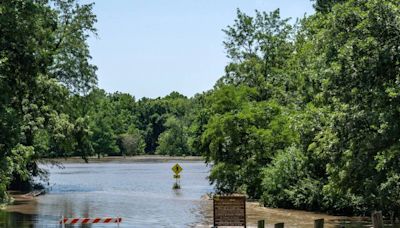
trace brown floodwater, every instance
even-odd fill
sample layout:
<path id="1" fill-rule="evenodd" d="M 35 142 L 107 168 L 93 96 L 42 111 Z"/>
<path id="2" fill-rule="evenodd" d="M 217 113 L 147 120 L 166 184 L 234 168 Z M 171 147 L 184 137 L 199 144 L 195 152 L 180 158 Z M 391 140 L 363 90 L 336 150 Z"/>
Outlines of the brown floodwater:
<path id="1" fill-rule="evenodd" d="M 50 186 L 48 194 L 33 198 L 20 194 L 15 195 L 16 201 L 5 210 L 0 211 L 0 227 L 20 228 L 33 227 L 59 227 L 58 222 L 62 216 L 69 217 L 122 217 L 121 227 L 209 227 L 212 223 L 212 200 L 207 200 L 204 196 L 212 192 L 213 188 L 206 179 L 210 169 L 203 162 L 195 161 L 178 161 L 183 168 L 180 190 L 172 190 L 173 181 L 171 168 L 176 161 L 167 162 L 143 162 L 121 163 L 117 162 L 84 164 L 72 163 L 65 164 L 63 170 L 56 167 L 47 167 L 50 172 Z M 314 219 L 325 218 L 326 227 L 367 227 L 371 225 L 368 219 L 359 217 L 340 217 L 301 211 L 264 208 L 255 203 L 247 203 L 247 219 L 249 226 L 254 226 L 258 220 L 265 219 L 269 227 L 278 222 L 284 222 L 286 227 L 296 227 L 300 228 L 313 227 Z M 117 227 L 112 225 L 80 226 L 81 227 Z"/>

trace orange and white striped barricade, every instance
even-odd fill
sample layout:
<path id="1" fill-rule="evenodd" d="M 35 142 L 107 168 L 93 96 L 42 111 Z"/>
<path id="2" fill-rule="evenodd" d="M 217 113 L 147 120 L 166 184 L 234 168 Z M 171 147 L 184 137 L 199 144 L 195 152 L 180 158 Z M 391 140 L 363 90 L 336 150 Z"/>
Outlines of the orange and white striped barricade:
<path id="1" fill-rule="evenodd" d="M 62 217 L 59 223 L 61 224 L 63 228 L 64 228 L 66 224 L 109 224 L 116 223 L 117 225 L 118 228 L 120 226 L 118 225 L 122 222 L 122 218 L 119 217 L 115 218 L 108 217 L 104 218 L 68 218 Z"/>

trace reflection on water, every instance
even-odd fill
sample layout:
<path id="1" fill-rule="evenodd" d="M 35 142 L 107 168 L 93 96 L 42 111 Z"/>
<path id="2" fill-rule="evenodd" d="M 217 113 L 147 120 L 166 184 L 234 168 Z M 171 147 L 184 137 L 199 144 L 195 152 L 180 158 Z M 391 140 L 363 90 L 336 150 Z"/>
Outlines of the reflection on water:
<path id="1" fill-rule="evenodd" d="M 173 181 L 171 168 L 174 162 L 166 162 L 164 163 L 139 163 L 123 164 L 113 163 L 79 164 L 65 164 L 65 169 L 50 168 L 50 182 L 53 186 L 48 194 L 38 197 L 32 210 L 24 210 L 25 214 L 1 212 L 0 227 L 59 227 L 58 222 L 61 216 L 70 217 L 122 217 L 123 221 L 120 227 L 188 227 L 202 220 L 200 212 L 201 196 L 213 190 L 207 181 L 208 169 L 203 162 L 180 162 L 183 169 L 181 183 L 182 189 L 172 190 Z M 116 227 L 112 225 L 97 225 L 94 227 Z"/>
<path id="2" fill-rule="evenodd" d="M 0 210 L 0 227 L 35 227 L 31 224 L 36 222 L 36 216 L 28 215 L 27 215 L 20 213 L 14 212 L 16 213 L 8 213 L 5 211 Z"/>

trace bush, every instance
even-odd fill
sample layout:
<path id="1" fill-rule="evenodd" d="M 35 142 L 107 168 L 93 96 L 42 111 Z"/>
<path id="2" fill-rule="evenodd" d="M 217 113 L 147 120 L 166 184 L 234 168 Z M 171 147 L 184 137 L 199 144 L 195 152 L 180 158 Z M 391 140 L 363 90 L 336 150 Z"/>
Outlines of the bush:
<path id="1" fill-rule="evenodd" d="M 321 196 L 321 184 L 317 181 L 307 176 L 307 158 L 297 146 L 291 146 L 286 149 L 279 151 L 269 166 L 263 169 L 263 179 L 262 183 L 263 193 L 261 200 L 265 205 L 273 207 L 308 209 L 315 209 L 319 206 L 318 202 L 320 202 Z"/>

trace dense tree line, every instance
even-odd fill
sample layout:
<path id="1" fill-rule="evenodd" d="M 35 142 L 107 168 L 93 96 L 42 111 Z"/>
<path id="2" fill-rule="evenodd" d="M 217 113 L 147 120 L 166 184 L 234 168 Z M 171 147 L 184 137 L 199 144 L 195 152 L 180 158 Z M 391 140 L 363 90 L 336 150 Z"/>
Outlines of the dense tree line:
<path id="1" fill-rule="evenodd" d="M 71 111 L 70 117 L 75 115 L 75 118 L 86 118 L 88 123 L 88 130 L 90 131 L 88 139 L 92 149 L 71 150 L 72 155 L 79 156 L 85 155 L 86 157 L 95 155 L 99 157 L 111 155 L 116 156 L 129 156 L 147 154 L 174 155 L 180 156 L 185 155 L 197 155 L 189 144 L 192 133 L 190 131 L 190 119 L 194 112 L 192 107 L 195 102 L 194 98 L 190 99 L 176 92 L 174 92 L 162 98 L 151 99 L 145 98 L 136 101 L 134 97 L 128 94 L 119 92 L 108 94 L 103 90 L 95 88 L 86 96 L 78 95 L 71 97 L 68 103 Z"/>
<path id="2" fill-rule="evenodd" d="M 7 199 L 6 189 L 32 186 L 32 177 L 46 174 L 36 163 L 44 158 L 79 156 L 86 160 L 89 156 L 127 156 L 145 154 L 176 155 L 203 155 L 211 167 L 210 180 L 221 193 L 241 192 L 255 199 L 260 199 L 266 206 L 325 211 L 346 214 L 364 214 L 374 210 L 381 210 L 394 216 L 400 212 L 400 108 L 400 0 L 317 0 L 313 3 L 317 12 L 294 23 L 281 17 L 278 10 L 269 13 L 256 11 L 252 17 L 238 10 L 234 23 L 223 30 L 227 37 L 224 43 L 229 62 L 223 75 L 211 90 L 188 98 L 176 92 L 161 98 L 136 100 L 132 95 L 121 93 L 108 93 L 96 87 L 96 67 L 91 64 L 86 40 L 90 33 L 96 32 L 93 26 L 97 18 L 92 14 L 92 5 L 79 5 L 73 0 L 12 0 L 0 4 L 0 185 L 0 199 Z"/>
<path id="3" fill-rule="evenodd" d="M 208 119 L 200 131 L 197 147 L 213 165 L 210 178 L 220 193 L 243 192 L 252 198 L 260 199 L 266 206 L 328 211 L 333 213 L 354 214 L 368 213 L 374 210 L 381 210 L 394 216 L 400 212 L 400 127 L 399 123 L 400 41 L 400 0 L 354 0 L 340 1 L 315 1 L 316 13 L 299 21 L 294 25 L 281 18 L 278 10 L 270 13 L 257 12 L 252 17 L 238 10 L 235 23 L 224 30 L 227 38 L 224 43 L 231 62 L 226 66 L 226 73 L 217 83 L 214 89 L 205 96 L 205 114 Z"/>

